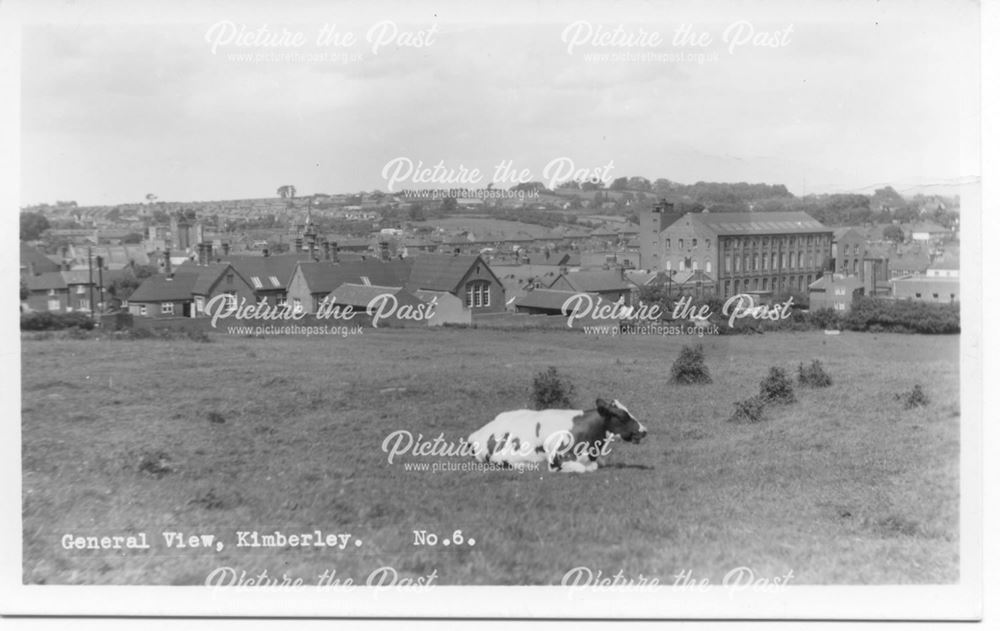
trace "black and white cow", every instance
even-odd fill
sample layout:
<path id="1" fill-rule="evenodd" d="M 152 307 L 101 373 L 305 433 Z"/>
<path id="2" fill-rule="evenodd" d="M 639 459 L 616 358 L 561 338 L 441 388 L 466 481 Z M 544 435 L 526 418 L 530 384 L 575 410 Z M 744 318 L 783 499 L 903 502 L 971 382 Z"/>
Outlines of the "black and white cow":
<path id="1" fill-rule="evenodd" d="M 611 443 L 617 438 L 637 444 L 647 435 L 646 428 L 617 400 L 608 403 L 602 399 L 597 399 L 595 408 L 588 410 L 519 410 L 504 412 L 480 429 L 470 435 L 468 439 L 477 460 L 517 467 L 546 461 L 551 471 L 590 472 L 599 468 L 598 459 L 610 452 Z"/>

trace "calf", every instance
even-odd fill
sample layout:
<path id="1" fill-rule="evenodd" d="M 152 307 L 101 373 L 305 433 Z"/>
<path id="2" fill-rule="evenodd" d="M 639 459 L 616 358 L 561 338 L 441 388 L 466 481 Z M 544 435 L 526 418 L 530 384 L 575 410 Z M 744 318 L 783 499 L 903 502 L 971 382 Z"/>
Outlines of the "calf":
<path id="1" fill-rule="evenodd" d="M 501 413 L 492 421 L 468 437 L 477 460 L 518 467 L 546 461 L 551 471 L 590 472 L 598 468 L 598 457 L 609 454 L 611 442 L 616 438 L 638 444 L 647 434 L 646 428 L 617 400 L 608 403 L 602 399 L 597 399 L 595 408 L 588 410 L 518 410 Z"/>

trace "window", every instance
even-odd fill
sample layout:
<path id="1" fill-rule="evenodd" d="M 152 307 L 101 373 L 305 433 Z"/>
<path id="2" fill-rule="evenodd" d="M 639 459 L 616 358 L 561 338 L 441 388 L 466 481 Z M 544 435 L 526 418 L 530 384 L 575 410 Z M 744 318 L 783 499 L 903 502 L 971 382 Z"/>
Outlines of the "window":
<path id="1" fill-rule="evenodd" d="M 48 296 L 50 296 L 51 297 L 56 295 L 56 293 L 55 289 L 49 289 L 48 292 Z"/>
<path id="2" fill-rule="evenodd" d="M 491 302 L 490 282 L 480 280 L 471 282 L 466 285 L 466 305 L 469 307 L 489 307 Z"/>
<path id="3" fill-rule="evenodd" d="M 711 249 L 711 244 L 712 244 L 711 240 L 707 240 L 706 243 L 706 249 L 709 250 Z"/>
<path id="4" fill-rule="evenodd" d="M 915 296 L 917 298 L 921 298 L 922 296 L 922 294 L 920 293 L 916 293 Z"/>
<path id="5" fill-rule="evenodd" d="M 269 280 L 274 287 L 280 287 L 280 282 L 276 276 L 269 276 Z"/>
<path id="6" fill-rule="evenodd" d="M 672 261 L 668 260 L 666 263 L 666 269 L 667 271 L 671 271 L 672 267 Z"/>
<path id="7" fill-rule="evenodd" d="M 743 258 L 742 267 L 743 271 L 749 271 L 750 269 L 750 255 L 748 254 L 744 254 Z"/>
<path id="8" fill-rule="evenodd" d="M 712 270 L 712 265 L 710 260 L 706 259 L 705 264 L 705 272 L 709 274 L 711 274 Z"/>
<path id="9" fill-rule="evenodd" d="M 302 309 L 301 299 L 297 298 L 293 298 L 293 313 L 297 314 L 302 312 L 303 308 Z"/>
<path id="10" fill-rule="evenodd" d="M 142 304 L 139 308 L 139 314 L 143 316 L 149 315 L 148 314 L 148 308 L 146 304 Z"/>
<path id="11" fill-rule="evenodd" d="M 195 313 L 203 313 L 205 304 L 203 296 L 196 296 L 194 300 L 195 306 Z"/>
<path id="12" fill-rule="evenodd" d="M 729 296 L 731 292 L 730 290 L 731 286 L 731 282 L 727 279 L 724 283 L 724 292 L 725 296 Z"/>
<path id="13" fill-rule="evenodd" d="M 699 241 L 695 238 L 693 239 L 692 240 L 692 248 L 697 248 L 698 242 Z"/>
<path id="14" fill-rule="evenodd" d="M 772 252 L 771 255 L 771 268 L 773 269 L 777 267 L 777 254 Z"/>
<path id="15" fill-rule="evenodd" d="M 665 249 L 667 249 L 669 250 L 671 246 L 671 241 L 668 237 L 666 240 L 665 238 Z"/>
<path id="16" fill-rule="evenodd" d="M 938 295 L 937 293 L 933 293 L 932 296 L 934 299 L 938 299 Z"/>
<path id="17" fill-rule="evenodd" d="M 263 288 L 263 283 L 262 283 L 260 278 L 256 276 L 251 276 L 251 281 L 255 289 L 259 289 Z"/>
<path id="18" fill-rule="evenodd" d="M 696 271 L 699 269 L 698 266 L 698 262 L 696 261 L 694 261 L 692 265 L 692 269 Z"/>
<path id="19" fill-rule="evenodd" d="M 232 309 L 236 307 L 237 299 L 235 292 L 223 292 L 222 294 L 226 298 L 222 301 L 225 309 Z"/>
<path id="20" fill-rule="evenodd" d="M 726 273 L 732 272 L 732 255 L 726 254 L 724 261 L 724 269 Z"/>
<path id="21" fill-rule="evenodd" d="M 60 300 L 48 300 L 47 305 L 48 311 L 58 311 L 60 308 Z"/>
<path id="22" fill-rule="evenodd" d="M 226 280 L 227 284 L 233 284 L 234 277 L 234 273 L 228 273 L 226 276 Z"/>
<path id="23" fill-rule="evenodd" d="M 803 267 L 803 253 L 800 251 L 798 254 L 797 260 L 798 266 L 799 268 Z"/>
<path id="24" fill-rule="evenodd" d="M 87 290 L 85 286 L 83 285 L 79 285 L 78 284 L 76 293 L 79 295 L 85 294 Z"/>
<path id="25" fill-rule="evenodd" d="M 754 254 L 753 263 L 753 270 L 755 271 L 759 269 L 760 263 L 760 258 L 759 254 Z"/>
<path id="26" fill-rule="evenodd" d="M 860 245 L 856 244 L 854 246 L 854 254 L 857 255 L 859 254 L 859 246 Z"/>
<path id="27" fill-rule="evenodd" d="M 858 260 L 854 258 L 853 264 L 852 271 L 855 275 L 856 274 L 858 273 Z"/>
<path id="28" fill-rule="evenodd" d="M 767 279 L 766 277 L 762 279 L 762 290 L 767 291 L 768 289 L 768 277 Z"/>
<path id="29" fill-rule="evenodd" d="M 161 313 L 165 315 L 174 315 L 174 304 L 170 302 L 161 304 Z"/>
<path id="30" fill-rule="evenodd" d="M 683 249 L 684 247 L 684 241 L 683 239 L 679 239 L 679 248 Z"/>

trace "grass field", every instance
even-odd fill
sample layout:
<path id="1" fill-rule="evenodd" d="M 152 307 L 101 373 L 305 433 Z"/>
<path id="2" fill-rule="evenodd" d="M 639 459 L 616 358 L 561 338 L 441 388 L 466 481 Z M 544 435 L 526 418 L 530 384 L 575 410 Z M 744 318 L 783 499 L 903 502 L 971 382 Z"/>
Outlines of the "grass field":
<path id="1" fill-rule="evenodd" d="M 437 584 L 557 584 L 573 566 L 669 582 L 682 569 L 718 584 L 728 570 L 744 565 L 767 577 L 794 572 L 791 584 L 950 583 L 958 580 L 959 337 L 802 333 L 703 339 L 712 385 L 669 386 L 669 368 L 687 337 L 596 338 L 578 333 L 408 329 L 368 331 L 359 337 L 251 339 L 215 336 L 212 341 L 22 339 L 24 578 L 25 583 L 199 584 L 219 565 L 296 576 L 309 581 L 328 568 L 361 583 L 374 568 L 390 564 L 404 577 L 437 573 Z M 590 406 L 595 397 L 619 398 L 651 432 L 640 446 L 618 444 L 606 467 L 592 474 L 407 471 L 404 462 L 465 460 L 407 456 L 389 465 L 381 443 L 395 429 L 458 440 L 503 411 L 528 405 L 532 375 L 552 364 L 574 381 L 579 406 Z M 734 402 L 755 393 L 769 366 L 795 367 L 820 358 L 835 382 L 829 389 L 797 389 L 798 403 L 769 410 L 763 423 L 742 426 L 726 422 Z M 263 531 L 352 533 L 364 546 L 345 549 L 236 549 L 235 530 Z M 111 535 L 147 531 L 154 548 L 126 553 L 63 550 L 62 535 Z M 213 533 L 227 545 L 221 552 L 164 549 L 160 532 Z M 459 528 L 476 545 L 414 546 L 416 528 L 447 536 Z M 893 395 L 920 383 L 931 399 L 928 407 L 905 411 Z"/>

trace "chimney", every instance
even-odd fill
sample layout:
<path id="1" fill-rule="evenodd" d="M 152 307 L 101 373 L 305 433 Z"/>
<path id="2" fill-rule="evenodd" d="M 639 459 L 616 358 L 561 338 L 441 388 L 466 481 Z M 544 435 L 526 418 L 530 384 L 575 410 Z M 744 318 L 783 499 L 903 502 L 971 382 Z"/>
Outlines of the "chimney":
<path id="1" fill-rule="evenodd" d="M 170 256 L 170 249 L 165 249 L 163 256 L 163 262 L 164 272 L 170 279 L 172 276 L 172 270 Z"/>
<path id="2" fill-rule="evenodd" d="M 295 252 L 298 253 L 303 251 L 303 241 L 302 237 L 296 237 L 294 243 Z"/>
<path id="3" fill-rule="evenodd" d="M 229 255 L 230 249 L 230 245 L 227 241 L 222 243 L 222 248 L 223 256 L 228 257 Z"/>
<path id="4" fill-rule="evenodd" d="M 380 253 L 382 261 L 386 261 L 390 259 L 389 251 L 389 243 L 386 241 L 381 241 L 379 245 L 380 247 Z"/>
<path id="5" fill-rule="evenodd" d="M 197 243 L 197 265 L 206 265 L 205 252 L 205 243 Z"/>
<path id="6" fill-rule="evenodd" d="M 461 252 L 460 248 L 459 247 L 455 247 L 453 250 L 453 254 L 454 256 L 458 256 Z"/>
<path id="7" fill-rule="evenodd" d="M 209 241 L 210 242 L 205 242 L 206 260 L 206 265 L 213 263 L 213 255 L 214 255 L 213 251 L 214 247 L 213 243 Z"/>
<path id="8" fill-rule="evenodd" d="M 323 253 L 323 257 L 324 261 L 331 261 L 331 253 L 330 242 L 323 238 L 322 245 Z"/>
<path id="9" fill-rule="evenodd" d="M 269 255 L 269 249 L 268 247 L 264 247 L 262 251 L 262 253 L 264 257 L 268 257 Z"/>
<path id="10" fill-rule="evenodd" d="M 330 242 L 331 258 L 332 262 L 336 263 L 339 262 L 339 244 L 336 242 Z"/>

